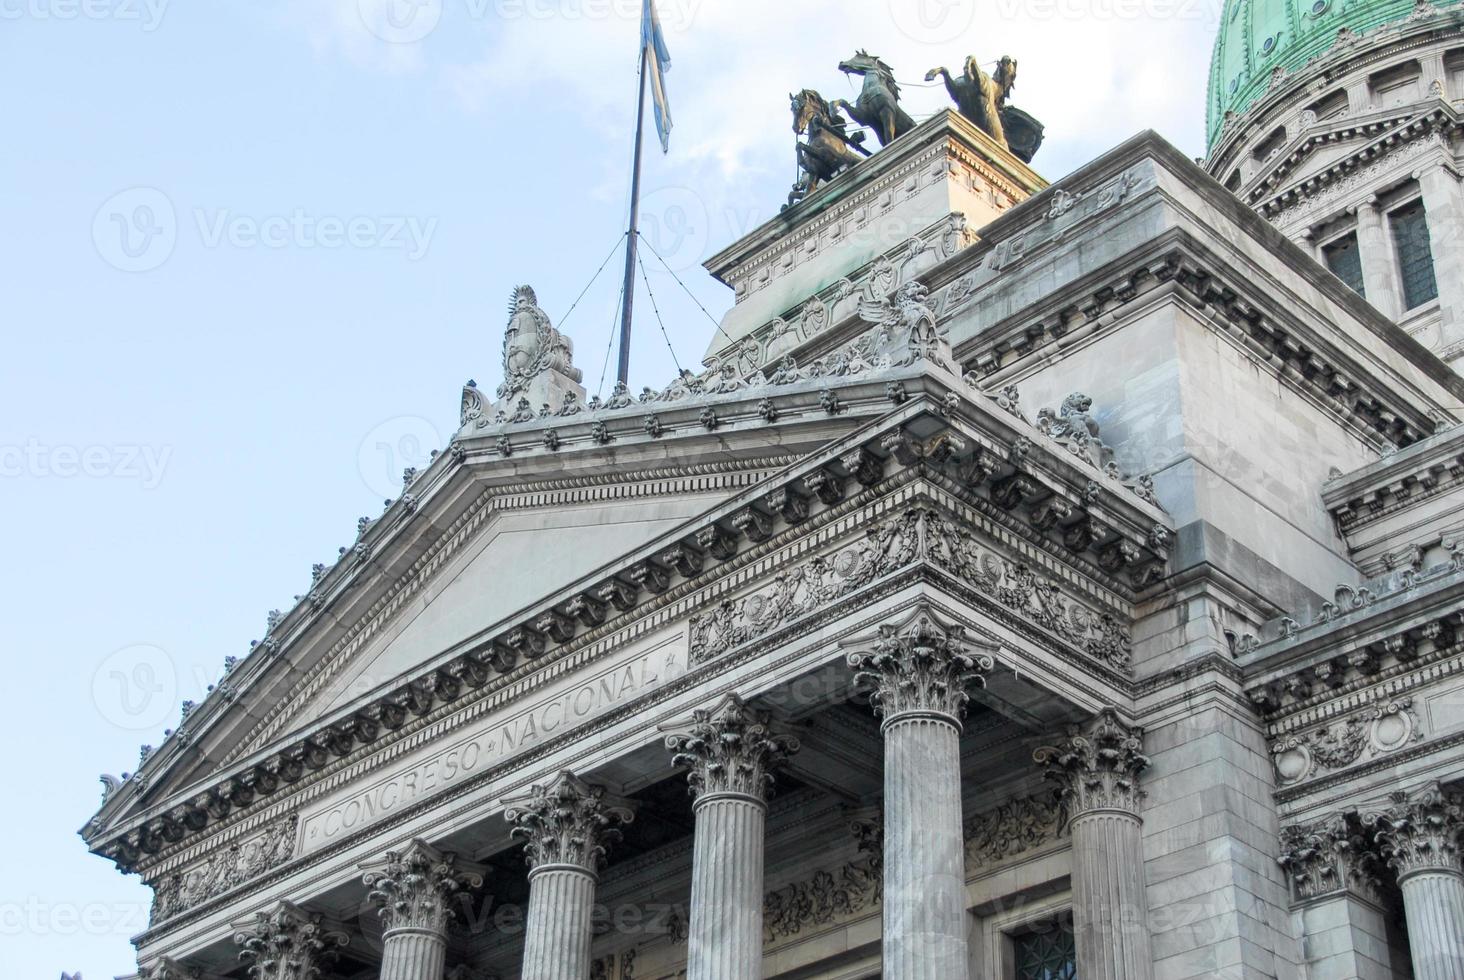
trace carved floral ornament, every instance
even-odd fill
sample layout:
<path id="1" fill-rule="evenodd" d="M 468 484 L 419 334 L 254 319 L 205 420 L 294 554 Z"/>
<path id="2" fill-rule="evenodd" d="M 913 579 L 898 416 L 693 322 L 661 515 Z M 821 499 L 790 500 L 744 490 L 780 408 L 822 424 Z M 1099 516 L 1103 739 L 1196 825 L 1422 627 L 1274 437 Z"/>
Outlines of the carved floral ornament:
<path id="1" fill-rule="evenodd" d="M 370 901 L 378 910 L 387 934 L 396 929 L 418 929 L 443 934 L 456 915 L 455 903 L 462 892 L 483 886 L 485 868 L 460 860 L 456 854 L 442 852 L 418 838 L 402 852 L 388 852 L 383 859 L 362 865 Z"/>
<path id="2" fill-rule="evenodd" d="M 666 744 L 674 753 L 674 763 L 689 770 L 688 778 L 692 794 L 702 803 L 717 797 L 738 796 L 766 802 L 774 781 L 773 771 L 800 747 L 797 739 L 773 731 L 769 714 L 752 710 L 734 695 L 729 695 L 713 708 L 696 710 L 690 723 L 667 728 Z"/>
<path id="3" fill-rule="evenodd" d="M 235 941 L 241 948 L 240 959 L 248 964 L 247 974 L 254 980 L 316 980 L 336 954 L 338 947 L 346 945 L 348 938 L 345 933 L 327 926 L 322 915 L 310 912 L 283 900 L 270 910 L 258 912 L 252 922 L 236 927 Z"/>
<path id="4" fill-rule="evenodd" d="M 1047 777 L 1057 783 L 1071 814 L 1077 817 L 1094 810 L 1121 810 L 1137 814 L 1146 795 L 1139 787 L 1139 777 L 1150 765 L 1150 760 L 1142 751 L 1143 729 L 1124 725 L 1113 709 L 1104 709 L 1086 726 L 1070 726 L 1066 739 L 1035 750 L 1034 760 L 1045 768 Z"/>
<path id="5" fill-rule="evenodd" d="M 1289 879 L 1294 899 L 1302 901 L 1346 890 L 1356 891 L 1375 899 L 1380 887 L 1381 861 L 1372 850 L 1368 833 L 1355 814 L 1335 816 L 1313 824 L 1288 826 L 1281 831 L 1281 853 L 1278 861 Z"/>
<path id="6" fill-rule="evenodd" d="M 943 623 L 924 607 L 902 624 L 881 626 L 875 638 L 850 644 L 857 649 L 846 657 L 850 666 L 856 670 L 856 684 L 869 691 L 871 704 L 887 726 L 909 715 L 934 714 L 959 723 L 970 701 L 970 688 L 985 686 L 985 674 L 995 668 L 994 646 L 970 643 L 963 627 Z"/>
<path id="7" fill-rule="evenodd" d="M 612 796 L 602 787 L 590 785 L 568 771 L 560 773 L 552 783 L 533 786 L 527 795 L 508 802 L 506 819 L 513 825 L 512 836 L 524 841 L 531 873 L 548 868 L 568 866 L 595 874 L 603 867 L 609 848 L 621 838 L 619 827 L 635 818 L 628 802 Z"/>
<path id="8" fill-rule="evenodd" d="M 248 882 L 252 879 L 289 861 L 293 857 L 298 817 L 291 815 L 272 824 L 261 834 L 211 854 L 201 862 L 151 882 L 154 892 L 150 922 L 155 925 Z"/>
<path id="9" fill-rule="evenodd" d="M 1398 750 L 1424 738 L 1412 698 L 1385 699 L 1341 721 L 1317 728 L 1272 738 L 1271 750 L 1273 761 L 1280 782 L 1284 785 L 1298 783 L 1321 772 L 1341 769 L 1367 758 L 1375 758 Z"/>
<path id="10" fill-rule="evenodd" d="M 1464 830 L 1464 796 L 1433 782 L 1410 793 L 1401 791 L 1391 794 L 1388 808 L 1364 816 L 1363 825 L 1372 831 L 1379 854 L 1401 880 L 1418 873 L 1444 871 L 1464 873 L 1464 865 L 1461 861 L 1460 837 Z"/>

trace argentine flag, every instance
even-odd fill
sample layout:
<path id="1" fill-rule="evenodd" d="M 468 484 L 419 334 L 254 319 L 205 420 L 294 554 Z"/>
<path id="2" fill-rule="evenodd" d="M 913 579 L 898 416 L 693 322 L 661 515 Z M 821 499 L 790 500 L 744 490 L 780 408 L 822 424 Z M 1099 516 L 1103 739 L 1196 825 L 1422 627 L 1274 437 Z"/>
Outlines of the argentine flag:
<path id="1" fill-rule="evenodd" d="M 650 74 L 656 124 L 663 151 L 669 153 L 669 138 L 673 125 L 665 84 L 665 72 L 671 68 L 671 59 L 666 46 L 660 21 L 653 0 L 644 0 L 642 35 L 643 51 Z"/>

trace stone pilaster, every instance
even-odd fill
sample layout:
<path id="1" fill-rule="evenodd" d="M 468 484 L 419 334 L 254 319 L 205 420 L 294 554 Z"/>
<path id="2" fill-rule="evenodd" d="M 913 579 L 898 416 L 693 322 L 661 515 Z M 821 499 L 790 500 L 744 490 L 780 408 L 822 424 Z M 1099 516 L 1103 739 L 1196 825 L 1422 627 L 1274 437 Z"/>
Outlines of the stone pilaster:
<path id="1" fill-rule="evenodd" d="M 768 715 L 751 710 L 737 697 L 729 696 L 713 709 L 695 711 L 689 723 L 668 729 L 666 741 L 678 766 L 686 767 L 695 803 L 695 830 L 687 973 L 689 980 L 758 980 L 762 975 L 763 897 L 766 802 L 776 767 L 799 746 L 795 739 L 773 732 Z"/>
<path id="2" fill-rule="evenodd" d="M 532 787 L 528 795 L 508 802 L 507 818 L 514 826 L 513 835 L 524 840 L 529 866 L 530 892 L 521 980 L 585 980 L 591 969 L 592 910 L 597 880 L 609 847 L 620 838 L 618 825 L 629 822 L 634 816 L 624 802 L 609 796 L 604 788 L 587 784 L 571 773 L 562 771 L 552 784 Z"/>
<path id="3" fill-rule="evenodd" d="M 1072 835 L 1074 919 L 1079 974 L 1086 980 L 1149 980 L 1153 975 L 1144 869 L 1140 807 L 1144 795 L 1139 786 L 1139 776 L 1150 764 L 1142 749 L 1142 730 L 1125 726 L 1111 709 L 1105 709 L 1087 725 L 1070 727 L 1067 737 L 1055 744 L 1038 749 L 1034 758 L 1060 787 L 1069 807 Z"/>
<path id="4" fill-rule="evenodd" d="M 947 980 L 967 974 L 965 885 L 959 745 L 962 717 L 969 700 L 969 688 L 982 683 L 995 662 L 987 652 L 973 653 L 962 628 L 944 625 L 923 609 L 903 625 L 882 627 L 867 649 L 849 654 L 848 663 L 858 671 L 858 682 L 872 690 L 871 704 L 884 718 L 882 729 L 885 739 L 883 973 L 884 980 Z"/>
<path id="5" fill-rule="evenodd" d="M 282 901 L 269 910 L 257 913 L 253 920 L 235 928 L 235 941 L 241 948 L 240 959 L 248 964 L 247 975 L 254 980 L 317 980 L 335 956 L 338 947 L 347 944 L 346 935 L 327 926 L 322 915 L 308 912 L 289 902 Z"/>
<path id="6" fill-rule="evenodd" d="M 1366 297 L 1380 312 L 1392 319 L 1397 319 L 1402 315 L 1398 273 L 1389 232 L 1385 226 L 1380 204 L 1375 196 L 1357 207 L 1358 244 Z"/>
<path id="7" fill-rule="evenodd" d="M 1403 898 L 1415 980 L 1464 980 L 1464 865 L 1461 861 L 1459 839 L 1464 827 L 1464 798 L 1433 783 L 1411 794 L 1393 793 L 1390 808 L 1367 817 L 1367 825 L 1373 829 L 1380 853 L 1397 874 Z"/>
<path id="8" fill-rule="evenodd" d="M 1418 176 L 1428 229 L 1437 285 L 1441 322 L 1441 348 L 1449 348 L 1464 340 L 1464 325 L 1459 320 L 1464 314 L 1464 201 L 1461 197 L 1460 185 L 1451 168 L 1441 163 L 1433 163 L 1425 166 Z"/>
<path id="9" fill-rule="evenodd" d="M 454 904 L 462 891 L 482 886 L 483 867 L 460 861 L 455 854 L 441 852 L 419 839 L 402 852 L 388 852 L 384 858 L 361 866 L 371 901 L 377 908 L 384 925 L 381 980 L 441 980 L 445 967 L 448 928 L 455 915 Z"/>

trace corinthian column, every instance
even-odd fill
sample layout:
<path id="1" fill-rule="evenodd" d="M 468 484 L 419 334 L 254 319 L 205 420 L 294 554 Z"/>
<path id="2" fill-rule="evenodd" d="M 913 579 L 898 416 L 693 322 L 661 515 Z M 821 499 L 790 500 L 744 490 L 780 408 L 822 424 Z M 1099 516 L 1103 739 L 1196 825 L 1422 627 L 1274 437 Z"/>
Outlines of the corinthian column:
<path id="1" fill-rule="evenodd" d="M 248 964 L 247 975 L 255 980 L 315 980 L 321 976 L 325 966 L 334 959 L 337 947 L 347 943 L 346 934 L 327 928 L 322 915 L 308 912 L 289 902 L 282 901 L 269 910 L 257 913 L 253 920 L 235 928 L 235 941 L 241 948 L 240 959 Z"/>
<path id="2" fill-rule="evenodd" d="M 667 746 L 675 753 L 674 762 L 689 769 L 688 779 L 694 796 L 695 829 L 689 939 L 688 980 L 760 980 L 762 973 L 764 842 L 766 802 L 773 780 L 772 770 L 799 747 L 795 739 L 772 732 L 768 715 L 750 710 L 736 696 L 728 696 L 713 709 L 694 711 L 691 722 L 668 729 Z"/>
<path id="3" fill-rule="evenodd" d="M 483 867 L 459 861 L 455 854 L 444 854 L 418 838 L 403 852 L 388 852 L 383 859 L 362 865 L 371 902 L 377 907 L 385 928 L 381 980 L 443 980 L 447 947 L 447 930 L 455 914 L 453 902 L 462 890 L 479 887 L 483 881 Z"/>
<path id="4" fill-rule="evenodd" d="M 1072 843 L 1074 915 L 1078 973 L 1086 980 L 1150 980 L 1153 968 L 1143 867 L 1140 775 L 1150 764 L 1141 751 L 1143 730 L 1124 726 L 1111 709 L 1106 709 L 1086 726 L 1073 726 L 1064 740 L 1036 751 L 1035 759 L 1059 785 L 1069 808 Z"/>
<path id="5" fill-rule="evenodd" d="M 1397 874 L 1403 897 L 1415 980 L 1464 980 L 1464 867 L 1460 864 L 1459 835 L 1464 826 L 1464 799 L 1433 784 L 1411 794 L 1393 793 L 1391 808 L 1366 818 L 1382 854 Z"/>
<path id="6" fill-rule="evenodd" d="M 959 741 L 969 688 L 985 682 L 983 674 L 995 665 L 990 654 L 972 655 L 963 628 L 941 624 L 927 611 L 921 610 L 902 626 L 882 626 L 869 651 L 851 653 L 847 662 L 858 671 L 857 682 L 872 689 L 872 705 L 883 717 L 882 730 L 885 740 L 883 970 L 884 980 L 951 980 L 967 976 L 965 879 Z"/>
<path id="7" fill-rule="evenodd" d="M 508 802 L 507 819 L 515 825 L 513 835 L 524 839 L 529 866 L 530 892 L 521 980 L 586 980 L 591 971 L 592 911 L 595 889 L 608 847 L 620 838 L 617 825 L 631 821 L 632 811 L 600 787 L 588 785 L 570 772 L 562 772 L 550 785 L 532 787 L 528 795 Z"/>

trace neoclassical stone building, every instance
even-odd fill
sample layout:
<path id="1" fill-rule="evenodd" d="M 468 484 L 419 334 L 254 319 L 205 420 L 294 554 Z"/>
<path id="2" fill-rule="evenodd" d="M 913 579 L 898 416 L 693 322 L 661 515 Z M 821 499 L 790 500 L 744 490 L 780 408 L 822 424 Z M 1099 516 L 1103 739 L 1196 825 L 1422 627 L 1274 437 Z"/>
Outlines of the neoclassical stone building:
<path id="1" fill-rule="evenodd" d="M 620 980 L 1124 980 L 1464 978 L 1464 798 L 1464 381 L 1437 356 L 1455 313 L 1441 267 L 1438 302 L 1411 317 L 1379 306 L 1369 237 L 1360 236 L 1368 298 L 1319 263 L 1333 238 L 1267 201 L 1297 195 L 1277 162 L 1354 152 L 1347 136 L 1257 157 L 1246 141 L 1293 106 L 1250 54 L 1208 173 L 1154 135 L 1140 135 L 1052 186 L 955 112 L 931 119 L 709 260 L 738 302 L 711 339 L 706 370 L 642 392 L 588 400 L 569 346 L 526 287 L 515 293 L 497 392 L 466 386 L 456 437 L 311 585 L 131 776 L 116 784 L 82 834 L 91 849 L 154 888 L 153 921 L 136 942 L 142 978 Z M 1456 14 L 1354 2 L 1357 42 L 1287 68 L 1307 87 L 1333 63 L 1371 79 L 1362 48 L 1444 39 Z M 1400 185 L 1422 191 L 1428 223 L 1460 202 L 1452 158 Z M 1434 97 L 1423 124 L 1449 147 L 1453 103 Z M 1243 0 L 1228 22 L 1284 7 Z"/>

